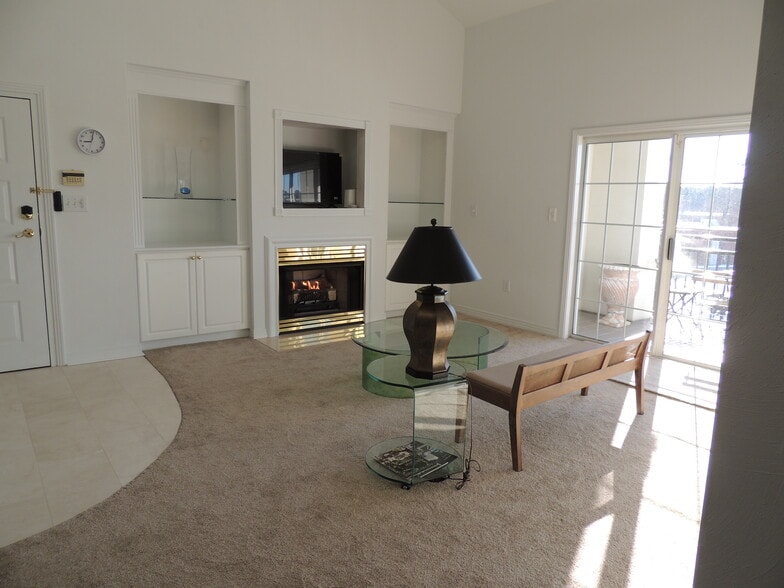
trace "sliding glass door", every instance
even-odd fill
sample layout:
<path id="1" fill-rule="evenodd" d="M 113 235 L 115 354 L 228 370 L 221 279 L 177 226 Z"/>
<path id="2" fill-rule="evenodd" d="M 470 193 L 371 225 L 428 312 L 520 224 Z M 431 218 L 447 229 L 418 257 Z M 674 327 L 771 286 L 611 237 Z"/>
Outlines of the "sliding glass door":
<path id="1" fill-rule="evenodd" d="M 615 140 L 585 140 L 579 194 L 578 240 L 572 307 L 572 335 L 603 341 L 619 340 L 651 328 L 655 332 L 652 353 L 716 367 L 721 364 L 728 303 L 732 288 L 735 240 L 749 134 L 734 132 L 670 133 Z"/>
<path id="2" fill-rule="evenodd" d="M 748 133 L 733 134 L 687 137 L 683 138 L 683 152 L 673 234 L 666 242 L 669 271 L 666 311 L 661 313 L 656 327 L 664 333 L 662 355 L 714 367 L 721 366 L 729 300 L 733 286 L 735 246 L 738 230 L 738 219 L 748 146 Z"/>
<path id="3" fill-rule="evenodd" d="M 582 208 L 574 306 L 573 334 L 604 341 L 619 340 L 652 328 L 660 266 L 660 253 L 664 224 L 672 145 L 672 138 L 594 143 L 587 145 L 582 190 Z"/>

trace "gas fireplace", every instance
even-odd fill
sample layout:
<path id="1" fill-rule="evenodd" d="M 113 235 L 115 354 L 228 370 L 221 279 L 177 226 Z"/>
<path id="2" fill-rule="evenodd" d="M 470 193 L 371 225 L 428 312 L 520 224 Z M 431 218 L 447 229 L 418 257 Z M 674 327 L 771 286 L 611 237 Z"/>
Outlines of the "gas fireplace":
<path id="1" fill-rule="evenodd" d="M 284 333 L 364 322 L 365 245 L 350 245 L 345 246 L 290 247 L 278 249 L 279 317 L 279 333 Z"/>

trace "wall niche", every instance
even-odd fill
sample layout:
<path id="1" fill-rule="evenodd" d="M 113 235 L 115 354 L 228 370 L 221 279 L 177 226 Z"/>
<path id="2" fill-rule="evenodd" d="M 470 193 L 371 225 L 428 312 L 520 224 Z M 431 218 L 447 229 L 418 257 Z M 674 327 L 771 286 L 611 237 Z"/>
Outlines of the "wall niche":
<path id="1" fill-rule="evenodd" d="M 247 119 L 247 82 L 131 66 L 129 72 L 133 126 L 135 183 L 137 195 L 137 239 L 139 248 L 183 247 L 245 244 L 248 232 L 243 211 L 248 208 Z"/>
<path id="2" fill-rule="evenodd" d="M 367 181 L 367 140 L 368 122 L 275 110 L 275 166 L 276 170 L 275 213 L 280 216 L 327 215 L 349 215 L 364 214 L 367 207 L 365 188 Z"/>

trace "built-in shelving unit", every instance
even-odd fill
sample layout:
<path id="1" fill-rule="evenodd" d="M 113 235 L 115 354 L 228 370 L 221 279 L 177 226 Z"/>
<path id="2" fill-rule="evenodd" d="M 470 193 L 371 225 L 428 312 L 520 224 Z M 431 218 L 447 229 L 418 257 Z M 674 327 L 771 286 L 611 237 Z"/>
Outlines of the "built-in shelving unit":
<path id="1" fill-rule="evenodd" d="M 248 248 L 250 239 L 249 211 L 248 83 L 243 81 L 130 65 L 127 72 L 131 121 L 134 217 L 140 309 L 141 340 L 145 346 L 221 338 L 247 335 L 250 324 Z"/>
<path id="2" fill-rule="evenodd" d="M 388 206 L 387 211 L 387 272 L 395 260 L 414 227 L 430 225 L 430 219 L 435 218 L 439 225 L 448 225 L 450 221 L 453 131 L 454 127 L 454 114 L 398 105 L 392 105 L 390 109 Z M 387 282 L 386 295 L 386 309 L 388 315 L 401 313 L 413 299 L 413 288 L 409 285 Z"/>
<path id="3" fill-rule="evenodd" d="M 247 216 L 248 200 L 247 82 L 136 66 L 128 66 L 132 128 L 134 181 L 136 201 L 137 247 L 149 248 L 246 244 L 248 237 Z M 188 190 L 182 190 L 179 183 L 185 176 Z"/>

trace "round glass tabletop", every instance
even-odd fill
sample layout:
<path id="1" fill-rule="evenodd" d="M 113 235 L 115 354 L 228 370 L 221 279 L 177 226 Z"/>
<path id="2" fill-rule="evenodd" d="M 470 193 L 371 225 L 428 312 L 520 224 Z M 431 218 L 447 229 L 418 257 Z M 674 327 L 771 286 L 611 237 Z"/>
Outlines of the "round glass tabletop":
<path id="1" fill-rule="evenodd" d="M 447 351 L 447 357 L 451 359 L 477 357 L 492 353 L 504 347 L 508 343 L 505 335 L 497 329 L 468 321 L 458 320 L 455 327 L 455 331 Z M 398 317 L 367 323 L 364 328 L 364 335 L 360 337 L 354 337 L 353 341 L 364 348 L 381 353 L 392 355 L 409 355 L 409 346 L 403 331 L 402 318 Z"/>

